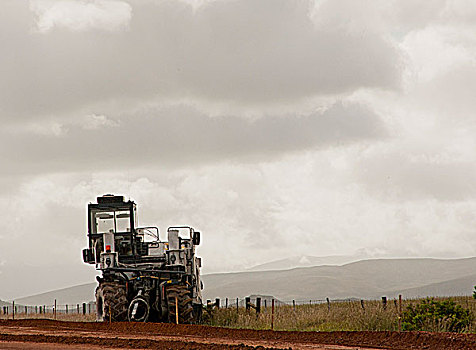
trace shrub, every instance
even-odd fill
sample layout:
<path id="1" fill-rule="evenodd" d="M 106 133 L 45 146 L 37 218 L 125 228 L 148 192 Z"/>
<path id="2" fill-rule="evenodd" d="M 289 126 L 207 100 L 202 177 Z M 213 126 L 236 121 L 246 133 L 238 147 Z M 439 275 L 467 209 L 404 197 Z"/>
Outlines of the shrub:
<path id="1" fill-rule="evenodd" d="M 451 300 L 439 301 L 428 298 L 423 300 L 418 304 L 414 306 L 411 304 L 408 306 L 403 314 L 403 320 L 402 324 L 403 330 L 415 330 L 438 331 L 461 332 L 466 331 L 471 324 L 473 316 L 470 311 L 457 304 Z"/>

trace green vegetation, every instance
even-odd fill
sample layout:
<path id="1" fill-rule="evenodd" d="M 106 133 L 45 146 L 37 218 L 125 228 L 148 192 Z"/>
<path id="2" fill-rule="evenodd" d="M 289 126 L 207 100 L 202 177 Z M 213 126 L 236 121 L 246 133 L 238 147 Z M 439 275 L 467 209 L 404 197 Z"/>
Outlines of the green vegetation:
<path id="1" fill-rule="evenodd" d="M 359 302 L 336 302 L 331 304 L 330 310 L 328 310 L 327 304 L 297 305 L 295 310 L 289 304 L 275 307 L 274 324 L 274 330 L 317 331 L 328 331 L 375 330 L 397 330 L 397 310 L 389 305 L 385 311 L 379 301 L 365 301 L 365 311 Z M 238 314 L 235 308 L 215 310 L 205 318 L 205 323 L 209 325 L 237 328 L 270 329 L 272 315 L 269 305 L 258 317 L 253 310 L 247 313 L 244 308 L 240 308 Z"/>
<path id="2" fill-rule="evenodd" d="M 468 331 L 474 317 L 470 310 L 458 305 L 452 300 L 438 300 L 427 298 L 416 305 L 410 304 L 403 314 L 403 322 L 402 326 L 403 330 L 415 330 L 436 331 L 461 332 Z"/>
<path id="3" fill-rule="evenodd" d="M 310 305 L 297 305 L 295 309 L 290 305 L 276 306 L 273 325 L 275 330 L 320 331 L 398 331 L 398 308 L 394 300 L 389 300 L 385 310 L 380 301 L 365 301 L 363 310 L 360 301 L 354 301 L 332 302 L 329 311 L 326 303 Z M 432 321 L 425 322 L 423 328 L 411 328 L 412 320 L 420 320 L 419 313 L 425 308 L 419 308 L 413 304 L 427 303 L 429 299 L 419 300 L 404 300 L 402 307 L 404 311 L 402 321 L 402 330 L 423 329 L 431 331 L 476 332 L 476 300 L 471 297 L 457 297 L 432 299 L 435 315 L 444 315 L 439 322 L 438 317 Z M 204 317 L 205 324 L 223 327 L 261 329 L 270 329 L 271 321 L 271 308 L 267 306 L 258 317 L 252 309 L 248 314 L 243 307 L 237 312 L 236 308 L 214 310 Z"/>

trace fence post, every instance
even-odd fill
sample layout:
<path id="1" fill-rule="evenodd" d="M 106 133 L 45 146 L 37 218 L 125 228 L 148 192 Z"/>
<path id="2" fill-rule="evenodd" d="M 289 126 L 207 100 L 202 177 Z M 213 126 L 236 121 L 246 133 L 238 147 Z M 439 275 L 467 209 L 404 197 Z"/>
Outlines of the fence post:
<path id="1" fill-rule="evenodd" d="M 77 312 L 79 315 L 80 312 L 80 308 L 78 303 L 77 305 Z"/>
<path id="2" fill-rule="evenodd" d="M 271 330 L 275 329 L 274 328 L 274 315 L 275 305 L 275 301 L 273 297 L 272 302 L 272 307 L 271 322 Z"/>
<path id="3" fill-rule="evenodd" d="M 13 301 L 12 304 L 12 317 L 14 321 L 15 318 L 15 313 L 16 309 L 15 305 L 15 301 Z"/>
<path id="4" fill-rule="evenodd" d="M 267 300 L 265 297 L 264 302 L 264 308 L 266 311 L 267 307 Z"/>
<path id="5" fill-rule="evenodd" d="M 179 315 L 178 302 L 178 298 L 179 297 L 175 296 L 175 314 L 176 324 L 179 324 Z"/>
<path id="6" fill-rule="evenodd" d="M 236 305 L 237 315 L 239 312 L 239 298 L 236 298 Z"/>
<path id="7" fill-rule="evenodd" d="M 28 313 L 28 311 L 27 306 L 24 307 L 25 311 L 25 315 L 29 314 Z"/>
<path id="8" fill-rule="evenodd" d="M 87 314 L 86 313 L 86 303 L 83 303 L 82 306 L 83 311 L 83 315 Z"/>
<path id="9" fill-rule="evenodd" d="M 57 317 L 57 301 L 55 298 L 54 303 L 54 318 L 56 321 Z"/>
<path id="10" fill-rule="evenodd" d="M 220 307 L 220 300 L 221 299 L 217 298 L 215 300 L 215 305 L 218 310 Z"/>
<path id="11" fill-rule="evenodd" d="M 364 301 L 365 300 L 361 299 L 361 306 L 362 310 L 366 311 L 365 310 L 365 308 Z"/>
<path id="12" fill-rule="evenodd" d="M 261 310 L 261 297 L 257 297 L 256 300 L 256 310 L 257 316 L 260 314 Z"/>
<path id="13" fill-rule="evenodd" d="M 384 310 L 388 309 L 387 308 L 387 297 L 383 296 L 382 299 L 382 305 Z"/>
<path id="14" fill-rule="evenodd" d="M 250 311 L 250 307 L 251 299 L 250 297 L 246 297 L 245 300 L 246 312 L 249 312 Z"/>
<path id="15" fill-rule="evenodd" d="M 68 314 L 68 304 L 66 304 L 65 311 L 66 314 Z"/>
<path id="16" fill-rule="evenodd" d="M 330 312 L 330 300 L 327 296 L 326 299 L 328 308 L 328 312 Z"/>
<path id="17" fill-rule="evenodd" d="M 296 307 L 295 300 L 292 300 L 293 308 L 294 313 L 296 311 Z"/>
<path id="18" fill-rule="evenodd" d="M 400 293 L 399 297 L 399 301 L 398 318 L 398 331 L 401 332 L 401 326 L 402 310 L 402 296 Z"/>

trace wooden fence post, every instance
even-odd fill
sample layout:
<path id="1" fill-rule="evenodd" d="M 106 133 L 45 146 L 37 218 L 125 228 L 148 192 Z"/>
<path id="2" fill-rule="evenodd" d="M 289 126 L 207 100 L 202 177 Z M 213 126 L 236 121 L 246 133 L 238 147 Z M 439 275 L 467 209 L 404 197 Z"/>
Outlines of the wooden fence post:
<path id="1" fill-rule="evenodd" d="M 13 301 L 12 304 L 12 317 L 14 321 L 15 318 L 15 313 L 16 309 L 15 305 L 15 301 Z"/>
<path id="2" fill-rule="evenodd" d="M 327 297 L 326 299 L 328 308 L 328 312 L 330 312 L 330 299 Z"/>
<path id="3" fill-rule="evenodd" d="M 256 310 L 257 316 L 260 314 L 261 310 L 261 297 L 257 297 L 256 300 Z"/>
<path id="4" fill-rule="evenodd" d="M 296 311 L 296 307 L 295 300 L 292 300 L 293 308 L 294 313 Z"/>
<path id="5" fill-rule="evenodd" d="M 382 305 L 384 310 L 388 309 L 387 308 L 387 297 L 383 296 L 382 299 Z"/>
<path id="6" fill-rule="evenodd" d="M 56 317 L 57 311 L 57 301 L 55 298 L 54 303 L 54 318 L 56 321 L 57 315 Z"/>
<path id="7" fill-rule="evenodd" d="M 225 307 L 227 310 L 228 306 L 228 298 L 226 298 L 225 301 Z"/>
<path id="8" fill-rule="evenodd" d="M 398 331 L 401 332 L 401 328 L 402 310 L 402 295 L 399 295 L 399 300 L 398 319 Z"/>
<path id="9" fill-rule="evenodd" d="M 250 311 L 250 307 L 251 299 L 250 297 L 246 297 L 245 300 L 245 304 L 246 312 L 249 312 Z"/>
<path id="10" fill-rule="evenodd" d="M 239 298 L 236 298 L 236 308 L 238 314 L 239 312 Z"/>
<path id="11" fill-rule="evenodd" d="M 275 301 L 273 297 L 272 302 L 272 307 L 271 322 L 271 330 L 274 330 L 274 315 L 275 305 Z"/>
<path id="12" fill-rule="evenodd" d="M 361 302 L 361 306 L 362 310 L 366 311 L 365 310 L 364 300 L 362 298 Z"/>
<path id="13" fill-rule="evenodd" d="M 220 300 L 221 299 L 217 298 L 215 300 L 215 305 L 218 310 L 220 307 Z"/>
<path id="14" fill-rule="evenodd" d="M 176 295 L 175 300 L 175 314 L 176 324 L 179 324 L 179 320 L 178 307 L 178 298 Z"/>

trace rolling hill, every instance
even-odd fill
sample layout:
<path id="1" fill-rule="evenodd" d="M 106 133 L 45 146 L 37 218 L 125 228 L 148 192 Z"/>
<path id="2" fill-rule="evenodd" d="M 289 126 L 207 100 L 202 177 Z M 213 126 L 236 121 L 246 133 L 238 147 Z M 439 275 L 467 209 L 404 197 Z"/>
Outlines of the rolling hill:
<path id="1" fill-rule="evenodd" d="M 205 288 L 203 292 L 205 299 L 224 298 L 242 298 L 251 294 L 272 295 L 284 301 L 296 300 L 336 299 L 354 298 L 373 299 L 383 296 L 393 297 L 400 294 L 407 298 L 429 296 L 471 295 L 473 287 L 476 283 L 476 258 L 467 258 L 463 259 L 386 259 L 364 260 L 339 266 L 315 266 L 281 270 L 210 274 L 202 276 Z M 16 300 L 19 304 L 32 305 L 49 304 L 55 299 L 61 304 L 69 303 L 74 304 L 94 300 L 95 282 L 40 294 Z"/>
<path id="2" fill-rule="evenodd" d="M 322 257 L 312 256 L 296 256 L 278 260 L 254 266 L 246 270 L 249 271 L 260 271 L 283 270 L 301 267 L 308 267 L 326 265 L 341 265 L 349 263 L 356 261 L 362 260 L 362 257 L 354 256 L 326 256 Z"/>
<path id="3" fill-rule="evenodd" d="M 0 307 L 6 306 L 10 306 L 12 304 L 1 300 L 0 301 Z"/>
<path id="4" fill-rule="evenodd" d="M 448 289 L 436 289 L 435 284 L 447 282 L 453 284 L 452 293 L 459 295 L 471 295 L 471 289 L 467 290 L 467 283 L 475 273 L 476 258 L 447 260 L 433 259 L 387 259 L 365 260 L 340 266 L 319 266 L 276 271 L 230 273 L 226 274 L 213 274 L 204 276 L 206 296 L 231 297 L 240 297 L 250 293 L 271 294 L 283 300 L 295 300 L 324 299 L 328 297 L 332 299 L 352 298 L 375 298 L 408 290 L 413 295 L 417 292 L 423 295 L 445 295 Z"/>

